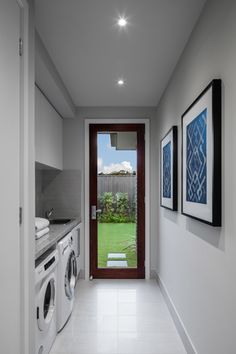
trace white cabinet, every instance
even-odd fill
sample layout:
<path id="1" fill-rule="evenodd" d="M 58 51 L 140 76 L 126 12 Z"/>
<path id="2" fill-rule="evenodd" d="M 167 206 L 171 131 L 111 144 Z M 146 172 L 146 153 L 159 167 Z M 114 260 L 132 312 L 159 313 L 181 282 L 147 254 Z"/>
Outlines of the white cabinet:
<path id="1" fill-rule="evenodd" d="M 53 107 L 37 87 L 35 87 L 35 151 L 36 161 L 42 164 L 59 169 L 63 169 L 63 120 Z"/>

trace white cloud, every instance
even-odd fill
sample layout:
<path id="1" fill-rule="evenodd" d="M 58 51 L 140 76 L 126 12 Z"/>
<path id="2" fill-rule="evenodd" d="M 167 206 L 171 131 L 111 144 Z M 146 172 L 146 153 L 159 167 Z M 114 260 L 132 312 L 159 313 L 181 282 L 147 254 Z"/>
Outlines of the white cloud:
<path id="1" fill-rule="evenodd" d="M 99 173 L 102 172 L 103 166 L 103 162 L 102 158 L 98 157 L 97 164 L 98 171 Z"/>
<path id="2" fill-rule="evenodd" d="M 124 161 L 120 163 L 111 163 L 111 164 L 107 166 L 103 166 L 99 172 L 103 172 L 104 174 L 108 174 L 114 172 L 118 172 L 122 170 L 126 171 L 130 173 L 132 173 L 133 169 L 130 162 L 128 161 Z"/>

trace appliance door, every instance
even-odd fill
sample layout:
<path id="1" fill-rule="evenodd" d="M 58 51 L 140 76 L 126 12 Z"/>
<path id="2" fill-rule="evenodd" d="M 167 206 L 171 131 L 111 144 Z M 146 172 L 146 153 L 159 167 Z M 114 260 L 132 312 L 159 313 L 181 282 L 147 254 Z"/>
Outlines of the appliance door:
<path id="1" fill-rule="evenodd" d="M 81 269 L 81 262 L 80 261 L 81 257 L 79 256 L 80 257 L 76 257 L 77 272 L 77 280 L 78 280 Z"/>
<path id="2" fill-rule="evenodd" d="M 77 268 L 76 259 L 74 251 L 71 251 L 69 256 L 68 259 L 65 272 L 65 276 L 64 285 L 66 297 L 70 300 L 72 300 L 74 297 L 74 291 L 76 282 L 77 272 Z"/>
<path id="3" fill-rule="evenodd" d="M 37 312 L 37 319 L 38 327 L 40 331 L 46 331 L 50 325 L 51 322 L 54 314 L 55 308 L 55 300 L 56 292 L 55 294 L 56 279 L 54 274 L 53 274 L 47 278 L 43 284 L 43 285 L 40 290 L 39 297 L 38 295 Z"/>
<path id="4" fill-rule="evenodd" d="M 78 227 L 72 231 L 73 243 L 75 254 L 76 257 L 79 257 L 80 255 L 80 226 Z"/>

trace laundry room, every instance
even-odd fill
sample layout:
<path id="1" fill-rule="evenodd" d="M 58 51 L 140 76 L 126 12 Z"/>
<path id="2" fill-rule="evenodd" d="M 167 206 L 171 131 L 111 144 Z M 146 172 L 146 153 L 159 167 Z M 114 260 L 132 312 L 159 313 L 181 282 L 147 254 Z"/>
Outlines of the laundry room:
<path id="1" fill-rule="evenodd" d="M 235 280 L 236 258 L 236 165 L 234 159 L 236 152 L 236 98 L 236 0 L 0 0 L 0 196 L 1 237 L 0 258 L 0 354 L 235 354 L 236 342 L 236 284 Z"/>

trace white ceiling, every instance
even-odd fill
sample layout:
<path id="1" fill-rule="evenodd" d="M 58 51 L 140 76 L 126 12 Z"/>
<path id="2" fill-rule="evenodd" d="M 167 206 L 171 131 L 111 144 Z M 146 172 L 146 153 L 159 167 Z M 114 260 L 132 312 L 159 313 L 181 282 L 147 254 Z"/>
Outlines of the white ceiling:
<path id="1" fill-rule="evenodd" d="M 36 0 L 36 27 L 54 63 L 76 106 L 156 106 L 167 84 L 171 74 L 180 56 L 203 7 L 205 0 L 66 0 Z M 116 26 L 116 19 L 123 14 L 127 16 L 129 24 L 126 29 L 122 30 Z M 126 80 L 126 86 L 117 88 L 116 80 L 121 77 Z"/>

